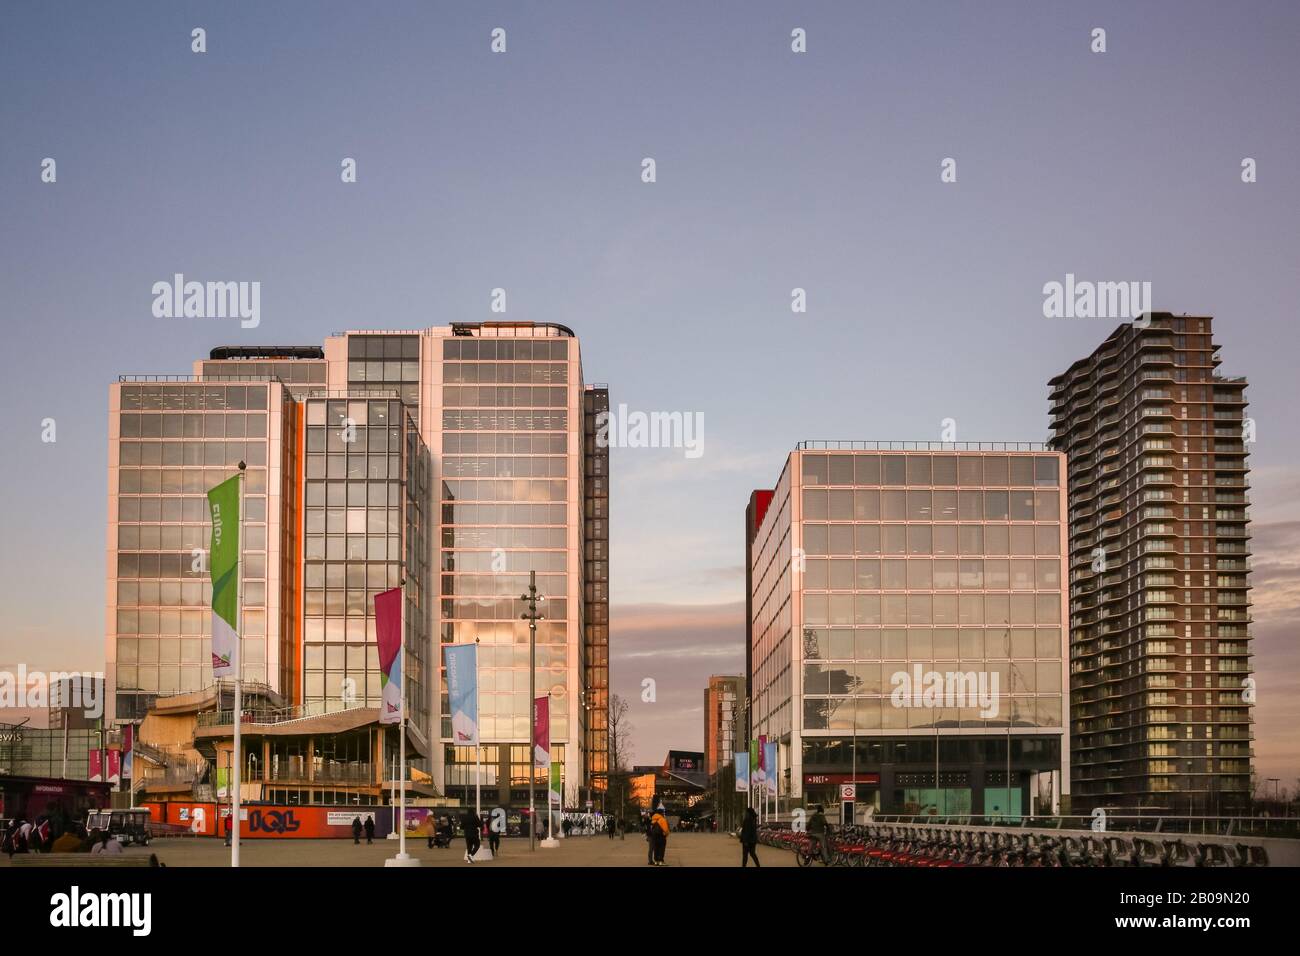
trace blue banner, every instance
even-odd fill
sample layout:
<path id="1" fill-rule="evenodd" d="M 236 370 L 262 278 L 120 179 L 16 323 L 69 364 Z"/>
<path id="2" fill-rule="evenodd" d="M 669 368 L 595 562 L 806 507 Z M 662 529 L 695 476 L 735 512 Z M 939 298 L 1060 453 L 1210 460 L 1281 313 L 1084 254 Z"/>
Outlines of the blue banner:
<path id="1" fill-rule="evenodd" d="M 450 706 L 453 740 L 456 745 L 475 746 L 479 744 L 478 689 L 477 678 L 477 645 L 473 644 L 445 645 L 446 675 Z"/>
<path id="2" fill-rule="evenodd" d="M 736 784 L 735 789 L 739 792 L 748 792 L 750 788 L 749 783 L 749 752 L 736 752 L 734 758 Z"/>
<path id="3" fill-rule="evenodd" d="M 764 782 L 766 786 L 774 790 L 777 785 L 777 742 L 773 739 L 768 739 L 765 743 L 765 761 Z"/>

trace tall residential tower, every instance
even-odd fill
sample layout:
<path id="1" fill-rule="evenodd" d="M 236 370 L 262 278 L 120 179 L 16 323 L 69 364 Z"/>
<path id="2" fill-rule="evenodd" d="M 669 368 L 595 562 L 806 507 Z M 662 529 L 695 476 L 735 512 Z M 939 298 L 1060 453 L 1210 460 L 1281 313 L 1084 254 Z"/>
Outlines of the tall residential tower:
<path id="1" fill-rule="evenodd" d="M 1247 470 L 1246 379 L 1220 375 L 1218 348 L 1211 338 L 1211 318 L 1158 314 L 1144 327 L 1126 324 L 1117 328 L 1095 352 L 1051 380 L 1052 446 L 1068 455 L 1069 474 L 1072 762 L 1075 810 L 1085 812 L 1096 806 L 1151 807 L 1205 813 L 1244 808 L 1249 797 L 1252 727 Z"/>

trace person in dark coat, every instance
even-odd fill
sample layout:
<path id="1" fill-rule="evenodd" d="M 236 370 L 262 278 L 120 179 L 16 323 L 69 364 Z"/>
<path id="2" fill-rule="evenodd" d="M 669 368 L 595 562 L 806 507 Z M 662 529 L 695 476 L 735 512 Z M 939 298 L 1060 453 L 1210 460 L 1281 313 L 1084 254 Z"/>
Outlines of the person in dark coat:
<path id="1" fill-rule="evenodd" d="M 362 823 L 358 814 L 351 823 L 351 829 L 354 840 L 354 845 L 360 845 L 360 837 L 362 830 Z"/>
<path id="2" fill-rule="evenodd" d="M 480 846 L 480 835 L 482 824 L 481 820 L 473 809 L 467 808 L 462 817 L 462 826 L 466 843 L 466 861 L 471 863 Z"/>
<path id="3" fill-rule="evenodd" d="M 375 823 L 373 815 L 368 815 L 364 822 L 364 827 L 367 845 L 372 844 L 375 828 Z"/>
<path id="4" fill-rule="evenodd" d="M 758 840 L 757 825 L 757 816 L 754 808 L 748 807 L 745 812 L 740 834 L 740 841 L 742 848 L 742 867 L 747 867 L 748 860 L 752 857 L 756 867 L 762 867 L 755 851 Z"/>

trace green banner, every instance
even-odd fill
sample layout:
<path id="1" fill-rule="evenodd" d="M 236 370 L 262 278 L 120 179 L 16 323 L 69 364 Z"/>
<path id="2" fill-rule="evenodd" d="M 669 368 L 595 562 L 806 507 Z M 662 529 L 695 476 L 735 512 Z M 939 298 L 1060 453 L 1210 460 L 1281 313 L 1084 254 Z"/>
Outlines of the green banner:
<path id="1" fill-rule="evenodd" d="M 235 656 L 237 652 L 239 599 L 238 591 L 240 574 L 240 545 L 239 536 L 240 478 L 235 475 L 208 491 L 211 520 L 211 534 L 209 566 L 212 589 L 212 626 L 211 643 L 213 673 L 216 677 L 235 676 Z"/>
<path id="2" fill-rule="evenodd" d="M 550 801 L 552 805 L 562 807 L 562 789 L 561 775 L 562 765 L 557 762 L 552 762 L 550 766 L 550 782 L 549 786 L 550 796 Z"/>

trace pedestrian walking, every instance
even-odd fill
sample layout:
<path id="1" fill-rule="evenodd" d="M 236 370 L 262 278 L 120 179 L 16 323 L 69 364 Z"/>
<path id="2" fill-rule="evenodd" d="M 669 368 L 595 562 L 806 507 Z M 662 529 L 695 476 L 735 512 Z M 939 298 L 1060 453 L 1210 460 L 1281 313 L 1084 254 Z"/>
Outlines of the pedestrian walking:
<path id="1" fill-rule="evenodd" d="M 762 867 L 755 851 L 758 840 L 757 825 L 757 815 L 754 808 L 750 807 L 745 810 L 744 818 L 740 832 L 740 841 L 742 848 L 742 867 L 747 867 L 749 858 L 752 858 L 756 867 Z"/>
<path id="2" fill-rule="evenodd" d="M 487 829 L 489 848 L 494 857 L 499 853 L 500 841 L 500 833 L 494 820 L 488 820 Z M 504 820 L 504 813 L 500 819 Z"/>
<path id="3" fill-rule="evenodd" d="M 466 862 L 474 863 L 474 857 L 480 846 L 480 834 L 482 823 L 480 819 L 473 809 L 467 808 L 462 817 L 462 826 L 466 843 Z"/>
<path id="4" fill-rule="evenodd" d="M 654 865 L 661 866 L 666 865 L 664 860 L 669 829 L 669 825 L 662 804 L 651 818 L 651 830 L 653 849 Z"/>
<path id="5" fill-rule="evenodd" d="M 366 838 L 366 842 L 368 845 L 372 844 L 375 828 L 375 823 L 373 815 L 368 815 L 364 822 L 364 827 Z"/>
<path id="6" fill-rule="evenodd" d="M 359 815 L 354 817 L 354 819 L 351 824 L 351 829 L 354 840 L 354 845 L 359 845 L 362 828 L 362 823 Z"/>

